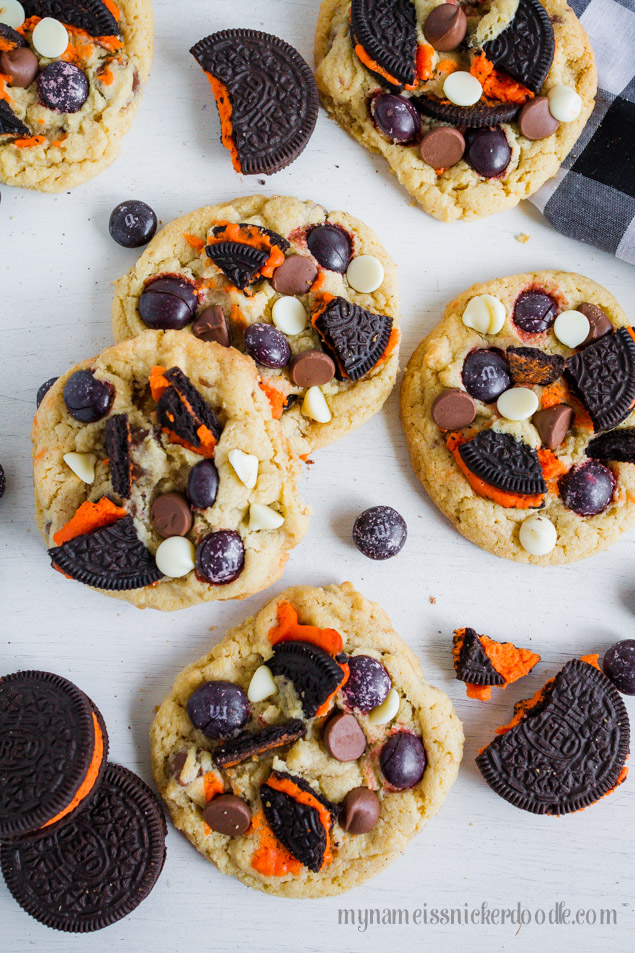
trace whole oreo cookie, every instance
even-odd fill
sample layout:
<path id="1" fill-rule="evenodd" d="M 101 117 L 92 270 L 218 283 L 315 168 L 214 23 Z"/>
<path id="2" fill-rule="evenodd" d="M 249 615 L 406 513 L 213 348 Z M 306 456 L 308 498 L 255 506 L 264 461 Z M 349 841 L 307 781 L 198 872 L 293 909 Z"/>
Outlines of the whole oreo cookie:
<path id="1" fill-rule="evenodd" d="M 108 737 L 101 714 L 86 695 L 75 685 L 63 677 L 48 672 L 26 671 L 2 677 L 0 684 L 0 842 L 16 842 L 57 831 L 88 805 L 97 790 L 107 761 Z"/>
<path id="2" fill-rule="evenodd" d="M 599 669 L 583 660 L 571 660 L 543 689 L 539 698 L 523 710 L 523 702 L 517 703 L 516 713 L 521 715 L 519 722 L 494 739 L 475 760 L 481 774 L 496 793 L 521 809 L 538 814 L 560 815 L 578 811 L 594 803 L 614 788 L 619 781 L 629 750 L 630 727 L 627 712 L 618 691 Z"/>
<path id="3" fill-rule="evenodd" d="M 116 17 L 112 11 L 117 9 L 115 4 L 106 5 L 102 0 L 24 0 L 23 4 L 27 18 L 33 16 L 41 18 L 52 17 L 67 25 L 79 28 L 93 37 L 120 35 L 118 21 L 118 10 Z"/>
<path id="4" fill-rule="evenodd" d="M 488 59 L 498 68 L 502 69 L 514 79 L 535 93 L 540 91 L 550 70 L 555 50 L 555 41 L 553 28 L 549 15 L 540 0 L 520 0 L 511 24 L 495 38 L 485 43 L 483 49 Z"/>
<path id="5" fill-rule="evenodd" d="M 437 120 L 456 126 L 471 128 L 482 128 L 512 121 L 520 109 L 520 105 L 515 103 L 500 103 L 493 105 L 479 103 L 473 106 L 458 106 L 431 96 L 418 95 L 410 97 L 412 101 L 421 113 Z"/>
<path id="6" fill-rule="evenodd" d="M 326 349 L 334 359 L 342 375 L 354 381 L 359 379 L 372 369 L 384 353 L 389 341 L 393 324 L 391 317 L 370 312 L 338 295 L 314 318 L 314 325 L 319 334 Z"/>
<path id="7" fill-rule="evenodd" d="M 416 74 L 417 32 L 415 8 L 411 0 L 352 0 L 350 13 L 351 21 L 351 34 L 355 51 L 363 64 L 387 87 L 401 87 L 413 84 Z"/>
<path id="8" fill-rule="evenodd" d="M 231 153 L 234 169 L 245 174 L 272 174 L 284 168 L 296 159 L 305 148 L 314 130 L 318 111 L 317 89 L 311 69 L 295 49 L 277 37 L 254 30 L 234 29 L 219 32 L 206 37 L 193 46 L 190 51 L 210 80 L 220 114 L 222 131 L 221 140 Z"/>
<path id="9" fill-rule="evenodd" d="M 609 430 L 615 427 L 629 416 L 635 404 L 635 333 L 632 328 L 620 328 L 611 335 L 604 337 L 580 351 L 567 361 L 564 376 L 589 413 L 596 432 Z"/>
<path id="10" fill-rule="evenodd" d="M 476 477 L 497 488 L 514 494 L 533 495 L 545 493 L 547 489 L 538 456 L 535 450 L 507 433 L 501 433 L 488 429 L 478 433 L 472 440 L 461 445 L 458 450 L 460 456 L 467 469 Z"/>
<path id="11" fill-rule="evenodd" d="M 90 932 L 104 928 L 128 915 L 149 895 L 161 872 L 165 859 L 166 824 L 161 808 L 153 793 L 142 780 L 124 767 L 108 763 L 99 791 L 87 809 L 73 818 L 62 830 L 26 844 L 15 846 L 4 845 L 0 850 L 2 872 L 10 892 L 27 913 L 45 925 L 66 932 Z"/>

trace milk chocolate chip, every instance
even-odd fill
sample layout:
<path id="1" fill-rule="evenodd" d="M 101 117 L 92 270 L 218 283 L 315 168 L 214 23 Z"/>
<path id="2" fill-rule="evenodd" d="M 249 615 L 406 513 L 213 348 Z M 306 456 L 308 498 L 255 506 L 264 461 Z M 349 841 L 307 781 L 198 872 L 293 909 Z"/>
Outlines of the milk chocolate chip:
<path id="1" fill-rule="evenodd" d="M 356 761 L 366 750 L 366 737 L 357 720 L 353 714 L 341 712 L 332 717 L 324 728 L 323 737 L 323 742 L 327 751 L 332 757 L 341 762 Z"/>
<path id="2" fill-rule="evenodd" d="M 589 334 L 582 343 L 581 347 L 585 347 L 591 343 L 613 332 L 613 325 L 609 318 L 602 308 L 591 303 L 583 302 L 576 309 L 586 316 L 589 322 L 590 328 Z"/>
<path id="3" fill-rule="evenodd" d="M 185 536 L 191 528 L 193 520 L 191 509 L 185 497 L 175 491 L 156 497 L 152 505 L 150 516 L 152 524 L 156 532 L 165 539 L 174 536 Z"/>
<path id="4" fill-rule="evenodd" d="M 538 432 L 544 447 L 551 450 L 557 449 L 565 439 L 573 418 L 573 411 L 571 407 L 565 404 L 560 404 L 539 411 L 532 417 L 532 422 Z"/>
<path id="5" fill-rule="evenodd" d="M 461 159 L 465 150 L 465 139 L 459 130 L 450 126 L 441 126 L 432 130 L 425 135 L 418 146 L 422 160 L 435 169 L 443 169 L 451 167 Z"/>
<path id="6" fill-rule="evenodd" d="M 447 52 L 457 49 L 463 40 L 467 30 L 467 18 L 461 7 L 450 3 L 444 3 L 434 8 L 427 17 L 424 24 L 424 34 L 426 39 L 437 51 Z"/>
<path id="7" fill-rule="evenodd" d="M 474 399 L 465 391 L 458 388 L 454 388 L 445 391 L 438 395 L 431 408 L 432 417 L 440 428 L 444 430 L 458 430 L 472 423 L 476 415 L 476 405 Z"/>
<path id="8" fill-rule="evenodd" d="M 196 319 L 193 323 L 192 330 L 194 336 L 206 342 L 215 342 L 225 347 L 230 347 L 230 338 L 227 323 L 222 308 L 218 305 L 212 305 L 205 308 Z"/>
<path id="9" fill-rule="evenodd" d="M 348 792 L 341 806 L 341 811 L 339 819 L 340 826 L 347 832 L 353 834 L 363 834 L 369 832 L 377 823 L 380 813 L 380 802 L 376 793 L 365 787 L 357 787 Z"/>
<path id="10" fill-rule="evenodd" d="M 0 53 L 0 73 L 7 75 L 9 79 L 9 85 L 20 88 L 27 88 L 33 81 L 38 74 L 39 66 L 37 57 L 29 47 L 18 47 L 18 48 Z"/>
<path id="11" fill-rule="evenodd" d="M 324 385 L 331 381 L 335 373 L 335 364 L 331 357 L 324 352 L 316 349 L 311 349 L 300 353 L 292 359 L 289 369 L 290 378 L 293 384 L 300 387 L 307 388 L 315 385 L 320 386 Z"/>
<path id="12" fill-rule="evenodd" d="M 206 805 L 203 811 L 203 819 L 213 831 L 229 836 L 240 836 L 246 832 L 251 822 L 251 811 L 246 802 L 233 794 L 223 794 L 216 797 Z"/>
<path id="13" fill-rule="evenodd" d="M 559 121 L 552 116 L 549 110 L 549 102 L 547 96 L 540 96 L 525 103 L 518 117 L 518 123 L 521 134 L 529 140 L 539 140 L 547 137 L 555 133 L 559 127 Z"/>
<path id="14" fill-rule="evenodd" d="M 288 258 L 273 272 L 272 283 L 275 291 L 281 294 L 289 296 L 303 295 L 307 293 L 317 277 L 319 271 L 313 261 L 306 257 L 299 255 L 294 255 Z"/>

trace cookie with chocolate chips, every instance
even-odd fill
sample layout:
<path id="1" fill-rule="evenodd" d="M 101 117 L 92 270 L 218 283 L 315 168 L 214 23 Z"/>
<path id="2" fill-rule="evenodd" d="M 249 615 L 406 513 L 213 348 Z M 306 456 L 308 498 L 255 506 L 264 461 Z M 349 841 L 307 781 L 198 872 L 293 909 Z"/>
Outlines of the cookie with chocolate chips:
<path id="1" fill-rule="evenodd" d="M 463 730 L 446 695 L 426 683 L 416 656 L 397 635 L 384 611 L 346 584 L 317 588 L 301 586 L 287 589 L 232 631 L 209 654 L 183 670 L 157 713 L 150 732 L 154 779 L 176 826 L 209 861 L 252 888 L 287 897 L 306 898 L 339 894 L 368 880 L 397 858 L 411 839 L 440 808 L 457 775 L 463 747 Z M 215 717 L 213 733 L 204 724 L 212 710 Z"/>

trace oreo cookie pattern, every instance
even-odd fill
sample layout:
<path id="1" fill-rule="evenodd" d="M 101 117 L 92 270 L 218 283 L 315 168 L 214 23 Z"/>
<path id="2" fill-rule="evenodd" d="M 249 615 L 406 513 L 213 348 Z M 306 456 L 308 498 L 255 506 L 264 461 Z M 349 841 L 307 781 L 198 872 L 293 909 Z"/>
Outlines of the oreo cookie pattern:
<path id="1" fill-rule="evenodd" d="M 181 672 L 150 728 L 154 779 L 176 826 L 209 861 L 252 888 L 287 897 L 316 897 L 342 893 L 375 875 L 402 853 L 405 846 L 440 808 L 458 772 L 463 742 L 462 728 L 446 695 L 426 683 L 417 658 L 397 635 L 384 611 L 346 584 L 324 588 L 294 587 L 284 592 L 230 633 L 207 655 Z M 294 666 L 278 667 L 276 660 L 293 654 Z"/>
<path id="2" fill-rule="evenodd" d="M 55 834 L 45 836 L 32 843 L 18 846 L 4 845 L 0 850 L 2 872 L 10 892 L 27 913 L 45 925 L 61 931 L 84 933 L 105 928 L 131 913 L 151 892 L 163 868 L 166 852 L 165 845 L 166 825 L 160 805 L 155 796 L 143 781 L 124 767 L 108 764 L 98 792 L 90 806 Z"/>
<path id="3" fill-rule="evenodd" d="M 410 0 L 322 0 L 315 38 L 316 78 L 321 100 L 330 115 L 367 149 L 385 156 L 390 170 L 426 212 L 441 220 L 474 219 L 511 207 L 534 192 L 556 172 L 578 138 L 592 110 L 597 85 L 594 58 L 588 38 L 566 0 L 496 0 L 464 6 L 429 0 L 415 3 Z M 571 108 L 561 109 L 564 99 Z"/>
<path id="4" fill-rule="evenodd" d="M 3 57 L 7 60 L 0 68 L 5 80 L 5 96 L 0 102 L 0 180 L 7 184 L 49 192 L 65 191 L 97 175 L 117 158 L 123 138 L 134 118 L 151 65 L 153 40 L 153 18 L 150 0 L 120 0 L 119 5 L 101 0 L 24 0 L 26 20 L 15 35 L 3 36 Z M 69 45 L 61 57 L 42 57 L 33 41 L 33 31 L 43 17 L 52 17 L 64 25 Z M 34 65 L 28 75 L 13 76 L 10 71 L 11 52 L 18 46 L 29 48 Z"/>
<path id="5" fill-rule="evenodd" d="M 222 340 L 249 354 L 256 362 L 261 385 L 299 453 L 304 454 L 335 441 L 370 418 L 380 409 L 395 382 L 398 365 L 399 337 L 399 307 L 395 266 L 375 234 L 365 224 L 344 212 L 328 212 L 315 203 L 281 196 L 253 196 L 198 210 L 175 221 L 158 233 L 129 273 L 116 282 L 112 316 L 116 341 L 141 333 L 149 325 L 179 327 L 185 334 L 220 340 L 209 331 L 208 315 L 223 332 Z M 153 280 L 164 282 L 166 273 L 196 289 L 196 301 L 187 313 L 175 296 L 173 310 L 165 309 L 166 294 L 152 296 Z"/>
<path id="6" fill-rule="evenodd" d="M 203 342 L 177 332 L 150 331 L 107 350 L 62 375 L 44 396 L 36 415 L 32 431 L 37 521 L 62 584 L 63 575 L 138 606 L 172 610 L 203 601 L 241 597 L 270 585 L 281 574 L 291 549 L 300 541 L 308 526 L 308 514 L 296 491 L 300 466 L 259 385 L 254 363 L 235 350 Z"/>
<path id="7" fill-rule="evenodd" d="M 552 271 L 513 276 L 473 286 L 448 305 L 442 321 L 413 354 L 404 377 L 401 395 L 401 414 L 414 471 L 437 506 L 469 540 L 500 557 L 549 566 L 584 558 L 609 546 L 635 522 L 635 454 L 632 449 L 635 420 L 635 333 L 617 300 L 601 286 L 580 275 Z"/>

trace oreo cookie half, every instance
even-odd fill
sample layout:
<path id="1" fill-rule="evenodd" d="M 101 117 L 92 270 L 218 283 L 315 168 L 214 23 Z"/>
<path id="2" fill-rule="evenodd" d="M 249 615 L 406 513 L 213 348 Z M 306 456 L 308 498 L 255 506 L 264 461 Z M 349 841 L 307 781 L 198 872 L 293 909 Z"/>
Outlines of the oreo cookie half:
<path id="1" fill-rule="evenodd" d="M 16 137 L 26 136 L 27 137 L 31 135 L 30 130 L 13 112 L 6 100 L 0 99 L 0 135 L 8 135 Z"/>
<path id="2" fill-rule="evenodd" d="M 234 241 L 224 241 L 206 246 L 206 254 L 238 289 L 243 290 L 257 279 L 262 268 L 269 256 L 267 251 L 250 245 Z"/>
<path id="3" fill-rule="evenodd" d="M 626 428 L 602 434 L 590 441 L 586 449 L 586 455 L 594 459 L 621 462 L 635 463 L 635 428 Z"/>
<path id="4" fill-rule="evenodd" d="M 502 69 L 514 79 L 535 93 L 540 91 L 550 70 L 555 51 L 555 41 L 553 28 L 549 15 L 540 0 L 519 0 L 518 8 L 512 21 L 497 37 L 483 45 L 483 51 L 496 68 Z"/>
<path id="5" fill-rule="evenodd" d="M 602 338 L 582 350 L 568 360 L 564 373 L 565 378 L 588 412 L 596 432 L 610 430 L 627 418 L 635 405 L 635 331 L 630 328 L 620 328 L 611 335 Z"/>
<path id="6" fill-rule="evenodd" d="M 132 463 L 130 454 L 131 442 L 131 432 L 127 413 L 112 415 L 105 424 L 105 447 L 109 462 L 111 482 L 114 492 L 122 499 L 129 499 L 131 495 L 132 483 Z"/>
<path id="7" fill-rule="evenodd" d="M 67 25 L 76 27 L 94 37 L 120 35 L 118 20 L 113 14 L 110 8 L 101 0 L 24 0 L 23 4 L 27 18 L 33 16 L 42 18 L 47 17 L 52 17 Z"/>
<path id="8" fill-rule="evenodd" d="M 257 758 L 266 752 L 293 743 L 306 735 L 307 728 L 305 722 L 297 718 L 281 724 L 270 725 L 256 732 L 243 732 L 234 738 L 218 746 L 213 752 L 212 759 L 217 766 L 225 768 L 233 767 L 249 759 Z"/>
<path id="9" fill-rule="evenodd" d="M 391 317 L 370 312 L 338 296 L 328 303 L 326 307 L 314 317 L 313 323 L 321 338 L 326 350 L 330 353 L 339 368 L 341 374 L 354 381 L 359 379 L 372 369 L 385 352 L 392 331 L 393 321 Z"/>
<path id="10" fill-rule="evenodd" d="M 23 671 L 0 678 L 0 841 L 13 843 L 56 832 L 87 806 L 97 790 L 107 761 L 108 735 L 100 712 L 80 689 L 67 679 L 49 672 Z"/>
<path id="11" fill-rule="evenodd" d="M 272 174 L 284 168 L 296 159 L 305 148 L 314 130 L 318 111 L 317 87 L 311 69 L 296 50 L 278 37 L 249 29 L 231 29 L 206 36 L 189 50 L 210 79 L 221 121 L 221 140 L 231 153 L 234 169 L 245 174 Z"/>
<path id="12" fill-rule="evenodd" d="M 507 433 L 501 433 L 488 429 L 478 433 L 473 439 L 459 446 L 458 452 L 467 469 L 474 475 L 494 487 L 514 494 L 529 495 L 544 494 L 547 489 L 539 459 L 535 450 Z"/>
<path id="13" fill-rule="evenodd" d="M 292 682 L 301 702 L 303 711 L 306 717 L 314 717 L 320 708 L 343 682 L 344 671 L 337 661 L 323 650 L 307 642 L 289 641 L 279 643 L 275 646 L 273 656 L 267 663 L 273 675 L 285 676 Z"/>
<path id="14" fill-rule="evenodd" d="M 260 789 L 261 801 L 265 817 L 275 836 L 294 857 L 310 870 L 317 872 L 321 869 L 328 842 L 331 826 L 337 812 L 337 808 L 322 795 L 316 792 L 304 779 L 282 772 L 275 771 Z M 289 781 L 297 790 L 299 795 L 307 794 L 326 810 L 321 811 L 319 807 L 301 801 L 286 791 L 273 786 Z"/>
<path id="15" fill-rule="evenodd" d="M 538 700 L 523 710 L 526 703 L 517 703 L 516 714 L 521 713 L 520 721 L 493 740 L 475 760 L 485 780 L 496 793 L 519 808 L 537 814 L 562 815 L 583 809 L 611 791 L 618 782 L 628 755 L 630 731 L 627 712 L 621 697 L 610 681 L 598 668 L 581 660 L 572 660 L 544 688 Z"/>
<path id="16" fill-rule="evenodd" d="M 464 107 L 441 101 L 431 96 L 419 95 L 412 95 L 411 100 L 420 112 L 432 118 L 457 126 L 464 126 L 468 128 L 481 128 L 512 121 L 522 106 L 515 103 L 499 103 L 494 105 L 480 104 Z"/>
<path id="17" fill-rule="evenodd" d="M 505 681 L 504 677 L 494 668 L 481 643 L 480 638 L 473 628 L 458 629 L 453 637 L 453 660 L 457 679 L 471 684 L 482 685 L 503 685 Z"/>
<path id="18" fill-rule="evenodd" d="M 45 836 L 32 843 L 16 846 L 4 845 L 0 850 L 0 862 L 6 883 L 13 896 L 26 912 L 45 925 L 66 932 L 87 933 L 107 927 L 131 913 L 151 892 L 162 870 L 165 859 L 166 822 L 157 799 L 143 781 L 124 767 L 108 763 L 98 792 L 88 808 L 54 834 Z"/>
<path id="19" fill-rule="evenodd" d="M 415 82 L 417 42 L 415 6 L 410 0 L 351 0 L 351 34 L 355 51 L 363 64 L 379 81 L 390 88 L 411 85 Z M 374 64 L 380 69 L 373 69 Z"/>

